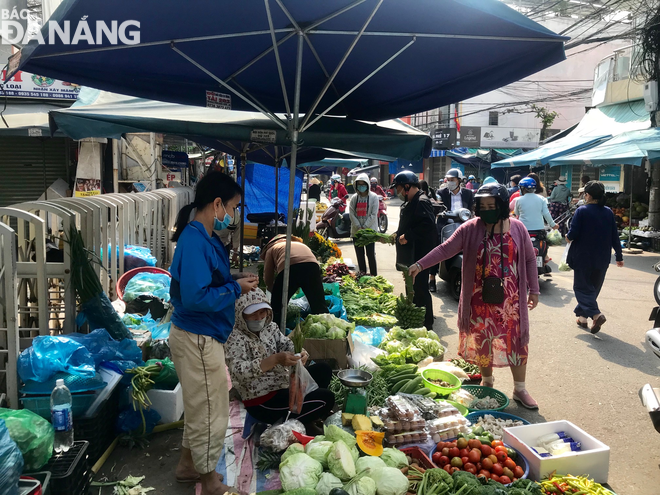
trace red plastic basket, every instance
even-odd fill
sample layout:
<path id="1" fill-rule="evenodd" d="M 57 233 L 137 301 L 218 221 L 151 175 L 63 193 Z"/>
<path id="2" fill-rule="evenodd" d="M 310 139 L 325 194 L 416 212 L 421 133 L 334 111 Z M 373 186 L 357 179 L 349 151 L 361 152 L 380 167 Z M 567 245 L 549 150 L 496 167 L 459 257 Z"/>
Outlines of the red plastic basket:
<path id="1" fill-rule="evenodd" d="M 401 451 L 406 455 L 418 461 L 420 465 L 426 469 L 435 468 L 436 466 L 432 462 L 430 458 L 425 454 L 421 448 L 417 447 L 411 447 L 407 448 L 402 448 Z"/>
<path id="2" fill-rule="evenodd" d="M 171 274 L 166 270 L 160 268 L 154 267 L 140 267 L 129 271 L 123 274 L 118 280 L 116 285 L 116 289 L 117 295 L 120 300 L 123 300 L 124 291 L 128 283 L 133 277 L 139 273 L 152 273 L 165 274 L 171 277 Z"/>

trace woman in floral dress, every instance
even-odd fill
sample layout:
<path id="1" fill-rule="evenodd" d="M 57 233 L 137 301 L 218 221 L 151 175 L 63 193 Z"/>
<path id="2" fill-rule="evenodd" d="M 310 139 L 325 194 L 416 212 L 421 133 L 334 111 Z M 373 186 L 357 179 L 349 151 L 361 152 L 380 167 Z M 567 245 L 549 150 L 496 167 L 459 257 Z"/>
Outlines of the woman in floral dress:
<path id="1" fill-rule="evenodd" d="M 514 383 L 513 398 L 527 408 L 534 409 L 539 406 L 526 389 L 525 384 L 529 337 L 528 309 L 534 309 L 538 303 L 539 288 L 535 252 L 525 225 L 513 218 L 509 218 L 508 193 L 503 185 L 490 183 L 481 187 L 475 196 L 477 200 L 475 211 L 477 217 L 461 225 L 451 238 L 409 268 L 409 273 L 414 276 L 421 271 L 463 251 L 463 265 L 461 295 L 459 303 L 459 328 L 460 334 L 459 355 L 480 367 L 482 375 L 482 385 L 494 386 L 493 367 L 511 367 Z"/>

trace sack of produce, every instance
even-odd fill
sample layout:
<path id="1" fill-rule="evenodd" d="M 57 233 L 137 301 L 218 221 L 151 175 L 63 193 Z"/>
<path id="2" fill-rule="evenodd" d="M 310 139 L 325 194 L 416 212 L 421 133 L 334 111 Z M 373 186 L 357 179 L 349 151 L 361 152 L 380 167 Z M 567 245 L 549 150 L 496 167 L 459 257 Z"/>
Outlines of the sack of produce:
<path id="1" fill-rule="evenodd" d="M 50 423 L 38 415 L 26 409 L 20 410 L 0 409 L 0 420 L 3 420 L 11 438 L 16 444 L 22 453 L 25 472 L 32 472 L 37 471 L 48 462 L 52 455 L 54 440 L 54 429 Z M 0 447 L 0 452 L 5 443 L 1 442 Z"/>
<path id="2" fill-rule="evenodd" d="M 568 265 L 567 261 L 567 257 L 570 249 L 571 243 L 567 243 L 560 263 L 559 266 L 559 271 L 570 271 L 572 270 L 570 266 Z"/>
<path id="3" fill-rule="evenodd" d="M 272 426 L 265 430 L 260 439 L 260 443 L 263 448 L 273 452 L 281 452 L 287 449 L 289 445 L 298 442 L 292 431 L 296 431 L 302 434 L 306 434 L 306 430 L 303 424 L 297 420 L 289 420 L 282 424 Z"/>
<path id="4" fill-rule="evenodd" d="M 557 230 L 552 230 L 546 237 L 548 245 L 553 246 L 561 245 L 562 241 L 562 237 L 560 232 Z"/>

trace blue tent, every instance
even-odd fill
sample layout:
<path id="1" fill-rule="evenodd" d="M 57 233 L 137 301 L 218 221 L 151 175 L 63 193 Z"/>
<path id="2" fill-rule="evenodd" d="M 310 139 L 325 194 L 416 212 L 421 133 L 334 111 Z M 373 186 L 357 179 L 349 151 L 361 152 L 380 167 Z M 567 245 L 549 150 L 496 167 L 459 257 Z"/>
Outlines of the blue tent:
<path id="1" fill-rule="evenodd" d="M 253 213 L 270 213 L 287 211 L 289 192 L 289 168 L 282 167 L 277 179 L 280 193 L 277 197 L 278 205 L 277 211 L 275 207 L 274 185 L 276 178 L 276 170 L 272 166 L 248 162 L 245 167 L 245 198 L 244 209 L 246 215 Z M 304 174 L 303 170 L 297 170 L 295 178 L 293 210 L 299 209 Z"/>

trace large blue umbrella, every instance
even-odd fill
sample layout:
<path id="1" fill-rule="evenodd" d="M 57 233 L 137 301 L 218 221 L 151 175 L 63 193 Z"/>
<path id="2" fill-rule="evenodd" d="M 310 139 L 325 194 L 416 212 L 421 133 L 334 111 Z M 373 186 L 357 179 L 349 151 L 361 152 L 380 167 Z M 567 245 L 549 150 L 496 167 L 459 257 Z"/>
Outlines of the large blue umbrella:
<path id="1" fill-rule="evenodd" d="M 288 132 L 292 147 L 290 169 L 295 170 L 300 133 L 309 129 L 322 115 L 333 114 L 374 121 L 420 112 L 487 92 L 564 60 L 564 39 L 496 0 L 214 0 L 191 0 L 179 2 L 156 0 L 93 2 L 86 0 L 64 0 L 51 18 L 68 35 L 59 35 L 47 24 L 42 31 L 44 45 L 32 40 L 10 63 L 10 72 L 19 69 L 107 90 L 148 98 L 198 105 L 223 106 L 234 110 L 259 110 Z M 99 27 L 100 21 L 112 30 L 121 44 L 113 45 Z M 283 294 L 287 293 L 290 243 L 287 244 Z M 79 27 L 82 22 L 95 28 L 91 34 Z M 130 26 L 130 20 L 139 21 L 139 28 Z M 286 121 L 276 116 L 278 112 L 287 114 Z M 292 215 L 293 201 L 289 201 L 289 219 Z"/>

